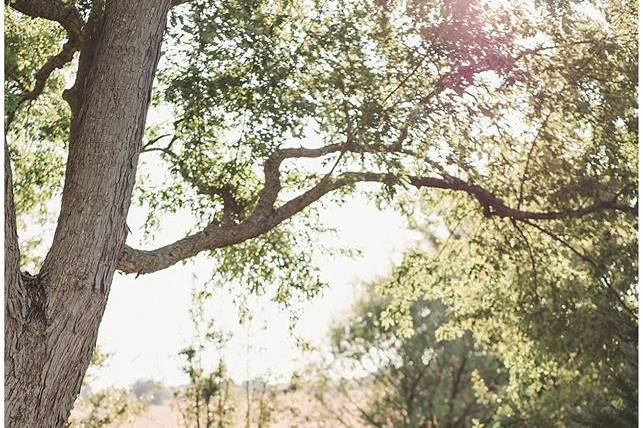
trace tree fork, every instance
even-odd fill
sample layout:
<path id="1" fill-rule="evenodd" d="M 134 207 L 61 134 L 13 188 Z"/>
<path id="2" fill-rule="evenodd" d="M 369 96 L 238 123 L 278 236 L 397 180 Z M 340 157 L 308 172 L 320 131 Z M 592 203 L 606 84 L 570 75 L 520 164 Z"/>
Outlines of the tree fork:
<path id="1" fill-rule="evenodd" d="M 81 96 L 74 97 L 68 158 L 59 219 L 51 248 L 38 275 L 19 274 L 19 253 L 16 234 L 9 158 L 5 163 L 5 261 L 6 333 L 5 354 L 6 374 L 5 427 L 61 427 L 65 425 L 89 363 L 107 300 L 117 260 L 122 251 L 127 233 L 125 221 L 129 207 L 153 81 L 171 0 L 151 0 L 141 1 L 117 0 L 108 2 L 97 18 L 100 22 L 91 26 L 91 39 L 81 47 L 80 67 L 73 91 Z"/>

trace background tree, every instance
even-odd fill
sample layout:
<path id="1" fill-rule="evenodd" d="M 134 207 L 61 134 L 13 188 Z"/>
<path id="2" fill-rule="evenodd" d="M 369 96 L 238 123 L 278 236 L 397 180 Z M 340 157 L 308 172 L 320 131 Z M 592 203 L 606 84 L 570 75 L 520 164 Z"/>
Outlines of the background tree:
<path id="1" fill-rule="evenodd" d="M 497 403 L 488 403 L 477 399 L 473 379 L 484 379 L 489 390 L 498 392 L 506 375 L 499 361 L 486 353 L 468 334 L 454 340 L 439 340 L 434 333 L 447 321 L 443 304 L 437 301 L 418 301 L 411 306 L 410 313 L 413 332 L 409 337 L 401 337 L 396 330 L 384 327 L 382 317 L 388 305 L 387 299 L 377 295 L 371 287 L 358 302 L 350 316 L 332 330 L 332 365 L 326 372 L 335 376 L 344 375 L 343 380 L 338 384 L 331 378 L 328 383 L 329 390 L 319 396 L 329 414 L 344 422 L 356 417 L 361 422 L 358 426 L 387 427 L 471 427 L 476 420 L 486 424 L 492 421 Z"/>
<path id="2" fill-rule="evenodd" d="M 193 342 L 178 353 L 186 359 L 182 369 L 187 376 L 188 383 L 185 387 L 179 388 L 175 391 L 176 405 L 183 418 L 184 427 L 211 428 L 223 428 L 232 426 L 234 394 L 234 385 L 228 374 L 224 359 L 220 354 L 227 340 L 226 335 L 215 328 L 215 320 L 207 317 L 203 302 L 203 293 L 193 292 L 193 307 L 191 311 L 193 327 Z"/>
<path id="3" fill-rule="evenodd" d="M 231 398 L 231 390 L 232 382 L 228 376 L 224 361 L 220 359 L 215 369 L 211 371 L 204 369 L 201 360 L 201 356 L 197 352 L 203 349 L 187 348 L 180 353 L 186 357 L 186 363 L 183 369 L 188 376 L 189 382 L 187 386 L 176 393 L 178 407 L 183 417 L 185 427 L 222 428 L 232 426 L 231 415 L 232 411 Z"/>
<path id="4" fill-rule="evenodd" d="M 267 376 L 262 376 L 243 383 L 239 388 L 245 392 L 244 399 L 246 408 L 243 419 L 243 425 L 239 420 L 239 425 L 248 428 L 254 427 L 259 428 L 266 428 L 271 426 L 276 422 L 287 420 L 284 415 L 285 406 L 282 402 L 283 386 L 273 382 L 270 383 Z"/>
<path id="5" fill-rule="evenodd" d="M 278 300 L 314 295 L 320 284 L 309 258 L 318 224 L 310 206 L 332 192 L 339 201 L 366 181 L 373 184 L 375 200 L 386 203 L 399 189 L 440 189 L 467 196 L 489 223 L 512 230 L 517 241 L 523 228 L 555 228 L 559 235 L 604 223 L 618 225 L 626 236 L 635 236 L 631 225 L 636 222 L 637 6 L 634 1 L 538 1 L 510 4 L 488 1 L 436 0 L 403 2 L 343 0 L 325 2 L 181 0 L 114 1 L 8 0 L 5 123 L 5 298 L 6 426 L 63 426 L 88 366 L 115 270 L 138 275 L 157 271 L 206 251 L 213 257 L 219 277 L 243 279 L 253 290 L 272 283 Z M 184 209 L 193 213 L 185 238 L 156 249 L 137 249 L 125 243 L 128 231 L 126 220 L 132 198 L 150 211 L 148 226 L 160 225 L 164 213 Z M 41 263 L 21 267 L 17 227 L 32 213 L 58 215 L 53 236 Z M 150 102 L 169 117 L 145 125 Z M 138 168 L 139 156 L 157 173 L 155 178 Z M 624 289 L 611 286 L 622 301 Z M 555 251 L 567 251 L 559 241 Z"/>
<path id="6" fill-rule="evenodd" d="M 131 385 L 131 392 L 135 397 L 140 399 L 143 398 L 147 400 L 151 405 L 161 405 L 168 401 L 172 396 L 171 390 L 161 381 L 149 379 L 139 379 Z"/>
<path id="7" fill-rule="evenodd" d="M 392 277 L 380 290 L 392 299 L 383 319 L 404 331 L 410 327 L 412 302 L 418 299 L 441 299 L 446 306 L 447 321 L 438 332 L 439 337 L 445 339 L 471 334 L 501 361 L 508 373 L 507 386 L 500 391 L 488 391 L 483 380 L 477 382 L 477 389 L 484 401 L 501 403 L 494 418 L 504 426 L 602 426 L 627 427 L 637 424 L 638 368 L 638 273 L 636 237 L 631 233 L 637 223 L 627 218 L 609 219 L 599 216 L 563 225 L 557 222 L 539 225 L 529 222 L 525 225 L 487 221 L 470 214 L 472 207 L 467 200 L 427 200 L 431 210 L 419 208 L 414 215 L 416 224 L 434 238 L 429 249 L 409 252 Z"/>

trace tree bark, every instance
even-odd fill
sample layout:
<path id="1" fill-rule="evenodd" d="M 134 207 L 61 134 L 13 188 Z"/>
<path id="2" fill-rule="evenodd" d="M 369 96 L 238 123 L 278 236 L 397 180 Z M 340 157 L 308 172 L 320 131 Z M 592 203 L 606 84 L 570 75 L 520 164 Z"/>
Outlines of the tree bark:
<path id="1" fill-rule="evenodd" d="M 19 254 L 15 229 L 10 167 L 5 163 L 5 247 L 7 251 L 5 262 L 6 331 L 5 354 L 5 427 L 62 427 L 66 423 L 91 357 L 118 258 L 122 252 L 127 232 L 126 222 L 152 85 L 159 57 L 170 0 L 108 1 L 104 9 L 94 16 L 84 37 L 76 83 L 66 95 L 72 109 L 69 152 L 60 214 L 52 246 L 38 275 L 20 274 L 18 266 Z"/>

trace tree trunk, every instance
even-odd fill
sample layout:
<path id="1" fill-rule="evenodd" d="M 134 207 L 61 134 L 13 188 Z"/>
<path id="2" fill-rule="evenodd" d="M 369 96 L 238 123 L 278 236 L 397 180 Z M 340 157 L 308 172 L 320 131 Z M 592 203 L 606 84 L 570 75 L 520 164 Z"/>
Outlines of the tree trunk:
<path id="1" fill-rule="evenodd" d="M 72 108 L 69 152 L 60 214 L 52 246 L 38 275 L 20 274 L 18 268 L 18 248 L 16 239 L 10 168 L 5 164 L 5 217 L 7 226 L 5 230 L 5 295 L 6 299 L 5 322 L 6 330 L 5 353 L 5 427 L 61 427 L 66 423 L 91 357 L 118 258 L 122 252 L 127 232 L 126 222 L 154 75 L 158 61 L 170 0 L 117 0 L 106 2 L 105 9 L 91 19 L 81 53 L 76 83 L 66 96 Z"/>

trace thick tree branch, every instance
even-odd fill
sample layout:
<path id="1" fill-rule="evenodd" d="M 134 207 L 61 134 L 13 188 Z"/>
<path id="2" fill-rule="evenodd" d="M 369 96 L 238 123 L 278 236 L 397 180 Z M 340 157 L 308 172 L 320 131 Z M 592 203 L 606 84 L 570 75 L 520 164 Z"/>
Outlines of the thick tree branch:
<path id="1" fill-rule="evenodd" d="M 66 30 L 70 37 L 81 41 L 84 22 L 78 10 L 73 6 L 73 2 L 68 2 L 52 0 L 5 0 L 5 4 L 22 13 L 31 17 L 49 20 L 57 22 Z"/>
<path id="2" fill-rule="evenodd" d="M 33 89 L 29 90 L 25 89 L 14 108 L 5 115 L 5 135 L 13 121 L 20 106 L 26 102 L 35 100 L 43 91 L 50 76 L 56 69 L 60 69 L 73 60 L 75 52 L 80 50 L 83 39 L 84 22 L 78 10 L 70 3 L 66 4 L 62 1 L 34 0 L 5 0 L 5 4 L 26 15 L 35 18 L 39 18 L 57 22 L 67 31 L 68 39 L 59 53 L 50 57 L 35 75 L 36 80 Z"/>
<path id="3" fill-rule="evenodd" d="M 391 174 L 364 172 L 346 172 L 333 179 L 326 174 L 314 187 L 276 208 L 272 206 L 280 187 L 277 176 L 274 172 L 280 162 L 289 157 L 313 157 L 322 156 L 336 151 L 337 147 L 328 146 L 320 149 L 309 149 L 297 148 L 280 150 L 264 170 L 268 173 L 263 195 L 267 195 L 263 205 L 258 204 L 254 212 L 243 223 L 219 225 L 213 222 L 201 231 L 168 245 L 151 251 L 137 250 L 127 246 L 118 262 L 118 270 L 127 273 L 149 273 L 164 269 L 204 251 L 217 249 L 237 244 L 265 233 L 333 191 L 346 186 L 366 182 L 381 183 L 389 185 L 400 184 L 400 178 Z M 481 187 L 454 177 L 443 178 L 410 176 L 406 178 L 411 185 L 417 188 L 431 188 L 466 192 L 478 200 L 486 217 L 510 218 L 514 220 L 554 220 L 580 217 L 601 211 L 610 210 L 633 212 L 632 208 L 617 204 L 615 201 L 603 201 L 581 208 L 560 211 L 540 212 L 521 210 L 509 207 L 503 200 Z"/>
<path id="4" fill-rule="evenodd" d="M 391 144 L 378 146 L 355 144 L 350 131 L 346 142 L 313 149 L 305 148 L 286 148 L 278 150 L 268 157 L 264 165 L 264 185 L 254 209 L 245 220 L 237 224 L 230 221 L 230 198 L 224 212 L 224 224 L 212 223 L 201 231 L 164 247 L 151 251 L 137 250 L 127 247 L 118 263 L 118 269 L 127 273 L 147 273 L 166 268 L 201 252 L 236 244 L 260 235 L 301 211 L 328 193 L 343 187 L 362 182 L 372 182 L 399 186 L 404 181 L 417 188 L 430 188 L 464 192 L 477 200 L 485 217 L 509 218 L 513 221 L 535 221 L 556 220 L 581 217 L 602 211 L 619 211 L 636 215 L 636 208 L 617 203 L 616 199 L 596 202 L 585 207 L 546 211 L 533 211 L 521 209 L 523 195 L 521 190 L 519 206 L 513 207 L 487 189 L 445 173 L 436 164 L 436 171 L 440 171 L 440 176 L 413 176 L 401 178 L 390 174 L 370 172 L 345 172 L 333 178 L 330 173 L 320 179 L 318 183 L 302 194 L 275 208 L 282 186 L 280 179 L 280 168 L 284 160 L 294 158 L 319 158 L 340 152 L 337 164 L 345 152 L 358 153 L 392 153 L 418 156 L 403 149 L 403 144 L 408 137 L 409 131 L 427 107 L 429 100 L 448 88 L 461 94 L 474 76 L 487 70 L 508 71 L 522 58 L 554 47 L 526 50 L 520 55 L 498 62 L 467 65 L 441 76 L 432 90 L 422 98 L 417 108 L 412 111 L 401 130 L 399 138 Z M 410 80 L 408 75 L 383 101 L 387 100 Z M 204 193 L 214 193 L 226 199 L 214 189 Z M 172 4 L 181 4 L 182 0 L 175 0 Z M 415 73 L 420 67 L 416 67 L 411 73 Z M 197 186 L 202 191 L 204 186 Z"/>
<path id="5" fill-rule="evenodd" d="M 388 153 L 413 154 L 403 150 L 401 147 L 402 141 L 406 138 L 408 130 L 404 128 L 402 133 L 398 140 L 393 145 L 362 145 L 356 144 L 350 139 L 343 143 L 332 144 L 316 148 L 307 148 L 301 147 L 280 149 L 274 152 L 267 160 L 264 164 L 264 186 L 261 192 L 257 206 L 253 214 L 256 217 L 266 216 L 272 212 L 279 192 L 281 190 L 280 173 L 279 169 L 283 161 L 287 159 L 298 158 L 320 158 L 335 153 L 340 153 L 340 156 L 346 152 L 355 153 Z M 327 180 L 335 169 L 340 158 L 337 159 L 331 170 L 322 180 L 325 184 L 329 184 Z M 319 189 L 312 188 L 313 192 Z"/>

